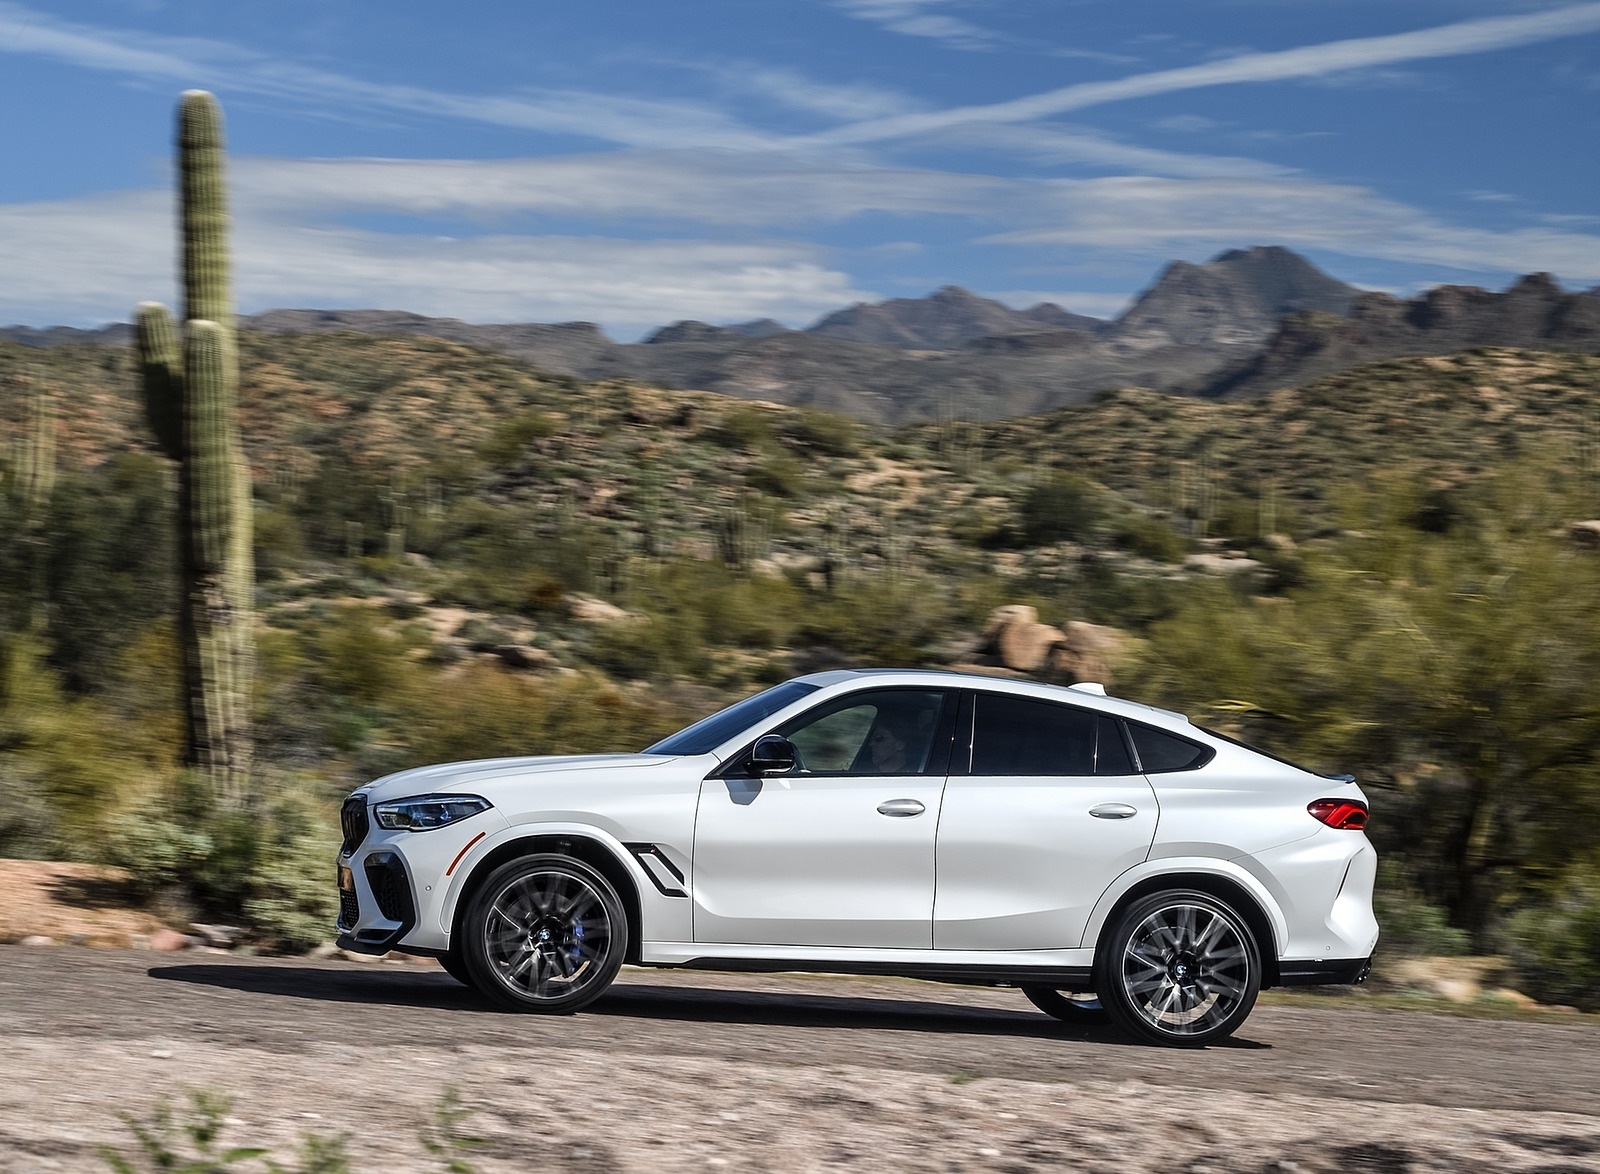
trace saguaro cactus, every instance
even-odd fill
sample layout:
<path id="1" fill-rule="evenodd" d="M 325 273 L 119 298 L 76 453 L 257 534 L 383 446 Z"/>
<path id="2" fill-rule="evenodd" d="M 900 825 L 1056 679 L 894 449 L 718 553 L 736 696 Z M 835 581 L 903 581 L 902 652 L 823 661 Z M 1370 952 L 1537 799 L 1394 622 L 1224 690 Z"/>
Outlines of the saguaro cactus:
<path id="1" fill-rule="evenodd" d="M 249 693 L 253 670 L 253 576 L 250 484 L 236 421 L 238 370 L 228 248 L 224 132 L 220 106 L 210 93 L 189 90 L 180 100 L 178 142 L 184 324 L 182 341 L 169 313 L 149 302 L 138 308 L 137 333 L 144 394 L 150 428 L 164 452 L 179 464 L 181 612 L 180 617 L 186 723 L 185 764 L 208 772 L 221 798 L 232 802 L 242 798 L 250 767 Z"/>

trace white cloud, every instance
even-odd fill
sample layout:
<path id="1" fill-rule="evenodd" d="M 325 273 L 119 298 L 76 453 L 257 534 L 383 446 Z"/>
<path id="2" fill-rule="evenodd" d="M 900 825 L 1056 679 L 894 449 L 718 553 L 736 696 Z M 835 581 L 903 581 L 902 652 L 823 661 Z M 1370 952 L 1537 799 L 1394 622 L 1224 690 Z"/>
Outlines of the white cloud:
<path id="1" fill-rule="evenodd" d="M 866 143 L 932 133 L 963 124 L 1020 123 L 1111 102 L 1219 85 L 1321 77 L 1394 63 L 1485 52 L 1600 31 L 1600 3 L 1587 3 L 1529 14 L 1473 20 L 1396 35 L 1350 39 L 1281 51 L 1246 54 L 1199 65 L 1135 75 L 1114 81 L 1083 83 L 1006 102 L 870 120 L 811 137 L 816 144 Z"/>
<path id="2" fill-rule="evenodd" d="M 461 120 L 517 129 L 590 137 L 627 146 L 656 147 L 701 146 L 758 150 L 773 145 L 774 139 L 749 129 L 730 115 L 702 103 L 629 97 L 588 91 L 531 89 L 510 95 L 467 95 L 408 86 L 379 84 L 274 59 L 221 42 L 114 31 L 62 21 L 5 0 L 0 0 L 0 51 L 45 56 L 86 68 L 278 97 L 363 110 L 379 110 Z"/>
<path id="3" fill-rule="evenodd" d="M 788 156 L 686 151 L 645 153 L 625 152 L 510 160 L 287 160 L 248 158 L 237 160 L 232 173 L 239 207 L 265 215 L 298 216 L 375 211 L 420 216 L 493 222 L 524 214 L 556 214 L 600 218 L 628 218 L 749 227 L 841 220 L 865 212 L 977 215 L 1031 198 L 1036 185 L 1001 178 L 919 169 L 854 165 Z"/>
<path id="4" fill-rule="evenodd" d="M 1267 177 L 1294 174 L 1293 169 L 1249 158 L 1176 152 L 1122 143 L 1088 129 L 1043 125 L 955 126 L 937 135 L 940 145 L 1003 152 L 1052 163 L 1117 168 L 1144 174 L 1186 177 Z"/>
<path id="5" fill-rule="evenodd" d="M 989 242 L 1033 246 L 1050 245 L 1133 250 L 1165 256 L 1186 249 L 1271 243 L 1388 260 L 1448 266 L 1475 273 L 1549 271 L 1571 279 L 1592 280 L 1600 276 L 1600 236 L 1539 227 L 1500 232 L 1447 224 L 1421 211 L 1355 186 L 1329 184 L 1307 179 L 1253 180 L 1178 180 L 1141 177 L 1055 182 L 1055 224 L 991 236 Z"/>
<path id="6" fill-rule="evenodd" d="M 1221 129 L 1227 124 L 1209 117 L 1193 114 L 1181 114 L 1160 119 L 1152 124 L 1155 129 L 1179 133 L 1201 133 Z"/>
<path id="7" fill-rule="evenodd" d="M 734 89 L 760 96 L 797 110 L 843 119 L 882 117 L 910 112 L 920 108 L 921 104 L 898 92 L 859 83 L 826 83 L 816 81 L 792 69 L 743 64 L 711 70 L 719 80 Z"/>
<path id="8" fill-rule="evenodd" d="M 597 320 L 622 337 L 683 316 L 719 321 L 755 316 L 802 320 L 870 295 L 855 288 L 846 275 L 825 267 L 812 247 L 792 243 L 501 235 L 464 238 L 381 233 L 253 214 L 242 206 L 235 220 L 234 245 L 239 304 L 243 313 L 284 306 L 395 308 L 480 321 Z M 0 288 L 0 321 L 56 322 L 80 325 L 127 319 L 138 301 L 174 299 L 171 194 L 141 191 L 58 203 L 0 207 L 0 250 L 14 271 L 30 274 L 27 286 Z"/>
<path id="9" fill-rule="evenodd" d="M 928 10 L 947 4 L 951 0 L 834 0 L 835 7 L 856 18 L 876 23 L 892 31 L 911 36 L 934 39 L 954 48 L 971 50 L 992 48 L 995 38 L 993 34 L 969 22 L 941 13 Z"/>

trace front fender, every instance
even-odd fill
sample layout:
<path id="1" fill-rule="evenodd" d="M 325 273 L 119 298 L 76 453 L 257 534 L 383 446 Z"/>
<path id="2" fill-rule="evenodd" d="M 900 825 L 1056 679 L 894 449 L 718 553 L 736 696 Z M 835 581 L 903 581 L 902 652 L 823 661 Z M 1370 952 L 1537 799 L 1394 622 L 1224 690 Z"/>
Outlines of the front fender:
<path id="1" fill-rule="evenodd" d="M 689 940 L 690 902 L 684 897 L 667 897 L 630 850 L 611 832 L 593 825 L 574 821 L 523 822 L 497 830 L 470 844 L 450 871 L 445 895 L 438 907 L 438 923 L 433 928 L 447 940 L 455 923 L 457 911 L 474 883 L 481 878 L 484 863 L 520 841 L 553 837 L 586 840 L 605 850 L 627 874 L 638 898 L 642 925 L 636 928 L 642 940 L 647 932 L 667 940 Z M 687 876 L 689 860 L 677 859 L 674 863 Z"/>

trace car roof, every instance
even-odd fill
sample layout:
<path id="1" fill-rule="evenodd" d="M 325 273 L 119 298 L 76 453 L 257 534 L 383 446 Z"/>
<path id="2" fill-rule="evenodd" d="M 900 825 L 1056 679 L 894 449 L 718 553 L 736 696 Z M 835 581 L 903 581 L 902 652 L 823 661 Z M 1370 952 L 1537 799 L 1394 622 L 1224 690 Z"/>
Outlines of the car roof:
<path id="1" fill-rule="evenodd" d="M 1160 725 L 1179 725 L 1193 729 L 1187 715 L 1107 694 L 1101 685 L 1086 682 L 1073 685 L 1061 685 L 1020 678 L 944 669 L 857 668 L 824 671 L 804 676 L 797 679 L 825 689 L 848 682 L 875 679 L 884 684 L 924 684 L 973 688 L 1081 705 Z"/>

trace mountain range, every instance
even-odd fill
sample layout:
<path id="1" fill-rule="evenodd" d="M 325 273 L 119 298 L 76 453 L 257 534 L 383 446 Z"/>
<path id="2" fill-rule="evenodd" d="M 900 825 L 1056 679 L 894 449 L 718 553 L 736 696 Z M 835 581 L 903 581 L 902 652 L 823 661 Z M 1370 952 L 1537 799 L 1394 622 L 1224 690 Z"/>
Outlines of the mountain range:
<path id="1" fill-rule="evenodd" d="M 841 411 L 868 420 L 892 424 L 948 418 L 1003 419 L 1083 402 L 1114 388 L 1135 386 L 1208 398 L 1251 398 L 1377 360 L 1407 355 L 1446 354 L 1488 345 L 1577 352 L 1600 351 L 1600 289 L 1569 294 L 1545 274 L 1526 277 L 1502 293 L 1447 285 L 1408 300 L 1362 290 L 1338 281 L 1289 249 L 1259 247 L 1225 252 L 1203 265 L 1175 261 L 1113 321 L 1078 315 L 1046 302 L 1022 311 L 951 285 L 923 298 L 854 304 L 797 331 L 768 319 L 725 326 L 680 320 L 635 344 L 617 344 L 592 323 L 479 325 L 394 311 L 276 310 L 241 319 L 241 327 L 272 333 L 360 332 L 435 337 L 514 355 L 548 372 L 586 380 L 618 378 Z M 119 323 L 100 330 L 0 328 L 0 337 L 40 347 L 78 342 L 127 343 L 131 329 Z"/>

